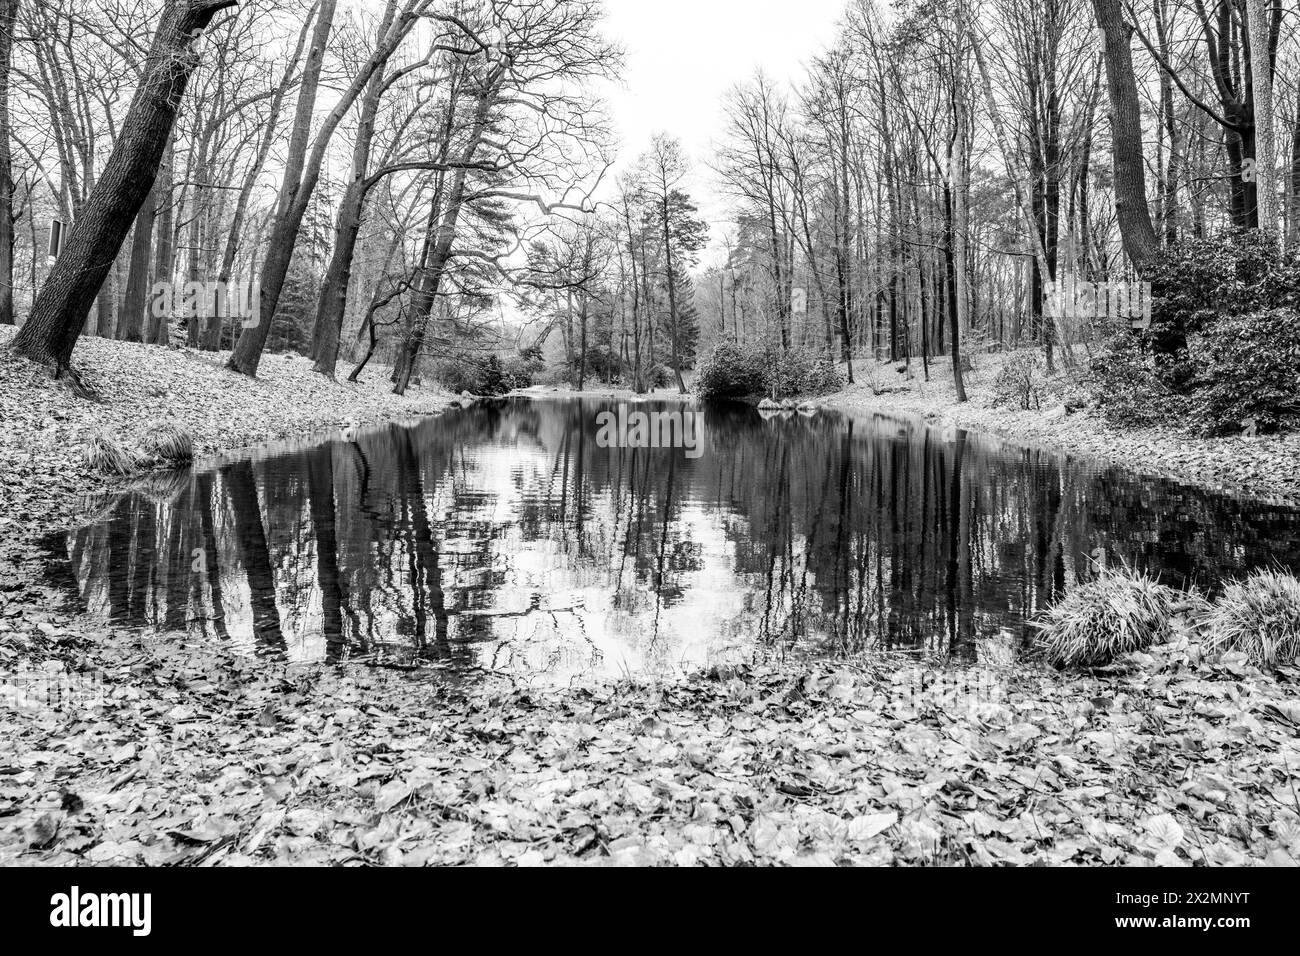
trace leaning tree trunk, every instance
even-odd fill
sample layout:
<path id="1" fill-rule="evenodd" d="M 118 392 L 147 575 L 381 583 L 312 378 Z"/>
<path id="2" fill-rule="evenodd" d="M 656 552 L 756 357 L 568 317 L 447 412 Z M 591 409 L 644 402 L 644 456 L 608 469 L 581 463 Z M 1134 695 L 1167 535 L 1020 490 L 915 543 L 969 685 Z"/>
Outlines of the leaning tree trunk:
<path id="1" fill-rule="evenodd" d="M 382 68 L 427 8 L 432 0 L 411 0 L 384 36 L 376 50 L 361 67 L 323 122 L 306 159 L 296 158 L 290 150 L 290 162 L 300 163 L 296 174 L 292 179 L 287 168 L 284 183 L 291 191 L 282 197 L 273 225 L 260 277 L 261 321 L 242 330 L 227 367 L 251 377 L 256 375 L 269 333 L 271 323 L 286 281 L 300 227 L 320 175 L 325 154 L 334 132 L 368 84 L 373 73 Z M 333 4 L 327 0 L 322 5 L 321 17 L 325 18 L 327 6 L 332 17 Z M 314 49 L 308 57 L 317 55 Z"/>
<path id="2" fill-rule="evenodd" d="M 1110 97 L 1115 201 L 1122 242 L 1126 253 L 1140 276 L 1149 261 L 1157 252 L 1158 244 L 1147 201 L 1139 103 L 1131 56 L 1128 27 L 1123 20 L 1122 0 L 1092 0 L 1103 43 L 1103 53 Z"/>
<path id="3" fill-rule="evenodd" d="M 368 188 L 367 173 L 378 105 L 386 84 L 382 71 L 375 71 L 365 94 L 353 152 L 352 169 L 353 178 L 347 187 L 337 215 L 334 248 L 322 283 L 313 334 L 312 355 L 315 371 L 331 378 L 335 376 L 341 333 L 346 311 L 348 286 Z"/>
<path id="4" fill-rule="evenodd" d="M 285 97 L 312 30 L 312 17 L 316 9 L 313 5 L 300 31 L 296 45 L 271 98 L 268 113 L 256 153 L 245 173 L 235 205 L 221 260 L 218 282 L 221 287 L 227 288 L 232 277 L 245 221 L 253 190 L 266 162 L 277 135 Z"/>
<path id="5" fill-rule="evenodd" d="M 12 53 L 13 34 L 19 0 L 0 0 L 0 325 L 14 325 L 13 286 L 13 263 L 14 237 L 12 209 L 13 184 L 11 170 L 9 105 L 9 78 Z"/>
<path id="6" fill-rule="evenodd" d="M 14 351 L 61 373 L 67 370 L 90 309 L 135 218 L 149 195 L 187 83 L 200 58 L 193 49 L 195 34 L 205 28 L 218 11 L 236 5 L 237 0 L 167 0 L 136 91 L 112 153 L 69 236 L 65 252 L 58 258 L 33 306 L 30 317 L 13 342 Z"/>

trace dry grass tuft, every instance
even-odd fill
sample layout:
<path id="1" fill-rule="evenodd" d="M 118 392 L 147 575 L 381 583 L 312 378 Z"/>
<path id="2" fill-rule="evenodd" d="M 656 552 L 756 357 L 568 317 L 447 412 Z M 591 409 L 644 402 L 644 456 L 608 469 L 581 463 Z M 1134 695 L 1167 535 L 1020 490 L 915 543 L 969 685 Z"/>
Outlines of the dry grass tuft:
<path id="1" fill-rule="evenodd" d="M 86 465 L 92 470 L 101 474 L 117 476 L 126 476 L 138 470 L 140 462 L 136 452 L 101 429 L 92 433 L 83 448 L 83 455 Z"/>
<path id="2" fill-rule="evenodd" d="M 188 431 L 171 421 L 162 421 L 147 426 L 140 439 L 141 450 L 148 458 L 160 462 L 182 464 L 192 462 L 194 455 L 194 442 Z"/>
<path id="3" fill-rule="evenodd" d="M 1295 662 L 1300 653 L 1300 578 L 1280 571 L 1262 571 L 1254 574 L 1245 580 L 1229 585 L 1212 608 L 1205 622 L 1207 649 L 1215 653 L 1238 651 L 1246 653 L 1252 662 L 1268 667 Z"/>
<path id="4" fill-rule="evenodd" d="M 1102 570 L 1095 579 L 1077 586 L 1045 613 L 1045 620 L 1036 624 L 1049 661 L 1058 666 L 1103 666 L 1128 653 L 1172 639 L 1172 620 L 1180 595 L 1173 589 L 1160 584 L 1146 573 L 1121 566 Z"/>

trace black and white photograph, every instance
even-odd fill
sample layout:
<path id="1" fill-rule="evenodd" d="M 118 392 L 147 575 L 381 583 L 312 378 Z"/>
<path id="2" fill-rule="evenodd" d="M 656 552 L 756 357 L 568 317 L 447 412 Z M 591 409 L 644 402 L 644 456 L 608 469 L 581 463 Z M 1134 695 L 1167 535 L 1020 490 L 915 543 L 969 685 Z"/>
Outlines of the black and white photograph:
<path id="1" fill-rule="evenodd" d="M 409 868 L 863 868 L 861 890 L 891 908 L 889 869 L 968 871 L 915 892 L 974 898 L 1033 868 L 1016 890 L 1114 938 L 1171 928 L 1223 943 L 1286 917 L 1283 869 L 1300 861 L 1300 0 L 0 0 L 0 876 L 40 896 L 36 908 L 0 903 L 4 923 L 154 938 L 181 913 L 160 894 L 198 884 L 262 898 L 285 866 L 336 898 L 416 885 Z"/>

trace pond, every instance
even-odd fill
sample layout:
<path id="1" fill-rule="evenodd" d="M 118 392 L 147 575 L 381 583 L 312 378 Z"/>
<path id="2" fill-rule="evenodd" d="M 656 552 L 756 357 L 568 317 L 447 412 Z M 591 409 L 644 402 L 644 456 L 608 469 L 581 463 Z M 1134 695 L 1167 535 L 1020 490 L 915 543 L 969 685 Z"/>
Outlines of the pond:
<path id="1" fill-rule="evenodd" d="M 897 417 L 761 413 L 745 404 L 693 408 L 656 403 L 621 404 L 613 400 L 511 398 L 322 443 L 272 447 L 152 481 L 108 503 L 97 520 L 63 542 L 85 610 L 112 622 L 178 632 L 296 661 L 372 660 L 383 664 L 505 670 L 560 681 L 585 672 L 607 675 L 669 671 L 769 654 L 851 654 L 892 648 L 963 662 L 1015 651 L 1031 643 L 1033 615 L 1104 561 L 1127 561 L 1173 584 L 1215 589 L 1227 578 L 1270 564 L 1300 571 L 1300 513 L 1073 459 L 1059 453 Z M 608 426 L 630 410 L 696 413 L 697 427 L 678 436 L 691 447 L 655 447 Z"/>

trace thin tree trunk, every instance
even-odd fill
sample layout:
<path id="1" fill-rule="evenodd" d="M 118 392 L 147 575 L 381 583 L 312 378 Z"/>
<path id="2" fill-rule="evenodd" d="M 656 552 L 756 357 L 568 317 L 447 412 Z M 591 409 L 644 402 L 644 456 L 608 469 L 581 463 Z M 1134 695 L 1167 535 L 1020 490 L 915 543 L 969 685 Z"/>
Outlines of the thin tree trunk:
<path id="1" fill-rule="evenodd" d="M 153 276 L 155 286 L 159 283 L 166 283 L 170 287 L 174 279 L 174 217 L 175 209 L 172 196 L 173 164 L 174 160 L 173 137 L 169 140 L 164 152 L 158 179 L 153 190 L 156 214 L 156 236 Z M 151 295 L 147 341 L 165 346 L 170 344 L 170 313 L 162 310 L 161 303 Z M 174 303 L 175 295 L 168 295 L 163 298 L 163 303 Z"/>

